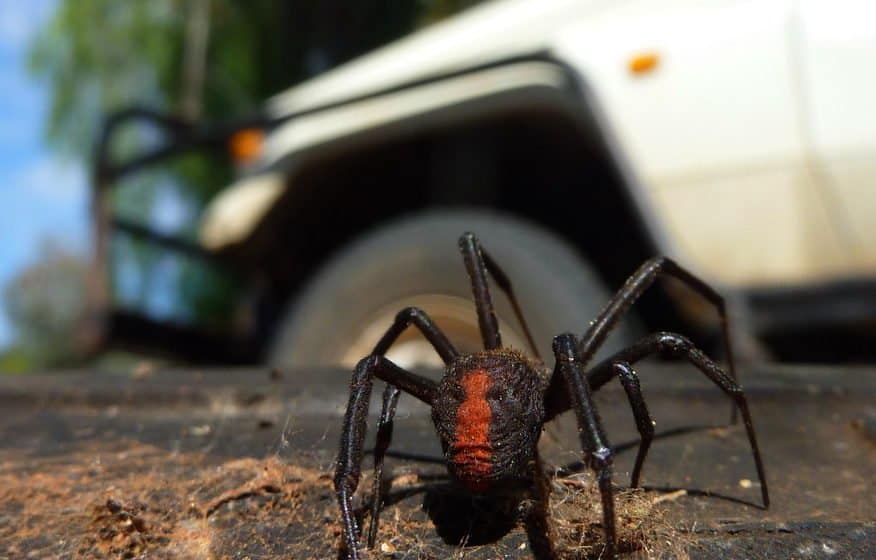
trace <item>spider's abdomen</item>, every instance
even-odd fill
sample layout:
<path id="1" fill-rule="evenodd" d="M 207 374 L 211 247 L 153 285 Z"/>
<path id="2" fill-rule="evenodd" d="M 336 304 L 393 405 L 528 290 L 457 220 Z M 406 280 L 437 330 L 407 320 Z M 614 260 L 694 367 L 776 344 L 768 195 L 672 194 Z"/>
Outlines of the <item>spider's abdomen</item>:
<path id="1" fill-rule="evenodd" d="M 453 438 L 448 447 L 447 454 L 448 461 L 453 464 L 455 471 L 466 474 L 472 491 L 486 491 L 487 482 L 492 472 L 491 460 L 493 451 L 489 436 L 492 412 L 487 399 L 487 393 L 492 383 L 489 373 L 482 369 L 475 369 L 465 373 L 460 380 L 465 396 L 457 408 Z"/>
<path id="2" fill-rule="evenodd" d="M 496 350 L 461 357 L 450 365 L 433 404 L 433 419 L 441 437 L 449 472 L 471 492 L 482 493 L 487 492 L 499 483 L 526 478 L 544 418 L 542 391 L 543 381 L 535 368 L 523 355 L 511 350 Z"/>

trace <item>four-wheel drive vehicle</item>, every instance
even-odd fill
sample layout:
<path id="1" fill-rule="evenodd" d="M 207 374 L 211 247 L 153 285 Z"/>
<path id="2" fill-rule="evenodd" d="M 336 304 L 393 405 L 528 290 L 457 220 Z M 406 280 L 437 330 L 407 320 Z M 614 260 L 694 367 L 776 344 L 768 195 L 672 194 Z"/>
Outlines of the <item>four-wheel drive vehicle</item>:
<path id="1" fill-rule="evenodd" d="M 267 360 L 287 364 L 351 362 L 366 354 L 396 312 L 409 304 L 425 308 L 463 348 L 477 346 L 476 324 L 455 239 L 471 229 L 509 273 L 545 356 L 552 336 L 569 329 L 580 333 L 610 294 L 645 258 L 669 254 L 717 285 L 729 299 L 740 340 L 784 358 L 837 360 L 873 356 L 876 256 L 876 195 L 869 185 L 876 176 L 876 73 L 876 15 L 868 1 L 787 0 L 661 1 L 506 0 L 486 3 L 268 99 L 260 113 L 236 122 L 197 126 L 135 108 L 108 119 L 96 168 L 95 209 L 98 259 L 94 290 L 105 340 L 211 362 Z M 141 238 L 231 272 L 240 281 L 235 318 L 224 331 L 152 319 L 114 304 L 108 279 L 110 233 Z M 223 155 L 229 143 L 246 162 L 237 167 L 237 179 L 212 200 L 201 217 L 196 243 L 153 232 L 143 223 L 112 215 L 109 186 L 191 149 Z M 633 337 L 637 328 L 681 329 L 708 343 L 711 315 L 688 293 L 670 285 L 644 299 L 635 322 L 617 338 Z M 148 120 L 164 131 L 167 143 L 120 162 L 109 157 L 117 128 L 132 119 Z M 392 356 L 402 362 L 428 361 L 429 351 L 412 332 Z M 524 345 L 506 300 L 495 298 L 508 342 Z"/>

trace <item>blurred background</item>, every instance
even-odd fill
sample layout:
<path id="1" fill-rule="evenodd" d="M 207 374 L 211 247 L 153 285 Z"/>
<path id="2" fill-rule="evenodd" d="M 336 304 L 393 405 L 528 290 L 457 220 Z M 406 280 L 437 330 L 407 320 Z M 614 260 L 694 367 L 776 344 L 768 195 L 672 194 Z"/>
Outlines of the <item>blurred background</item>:
<path id="1" fill-rule="evenodd" d="M 164 1 L 147 4 L 50 0 L 31 2 L 4 1 L 0 6 L 0 61 L 5 93 L 0 119 L 2 152 L 0 202 L 6 210 L 0 254 L 0 283 L 3 287 L 3 309 L 0 315 L 0 371 L 11 372 L 80 364 L 86 351 L 72 336 L 86 309 L 86 277 L 93 250 L 89 179 L 98 133 L 107 114 L 135 103 L 205 121 L 254 112 L 269 95 L 472 4 L 463 0 L 412 2 L 391 7 L 367 3 Z M 125 241 L 119 241 L 117 298 L 161 319 L 172 316 L 205 319 L 228 313 L 228 289 L 198 276 L 194 266 Z M 223 169 L 209 170 L 160 165 L 138 180 L 140 187 L 120 190 L 115 205 L 149 220 L 158 230 L 192 236 L 197 228 L 193 221 L 209 198 L 226 185 L 232 169 L 227 162 Z M 133 145 L 151 140 L 138 133 L 123 141 Z"/>
<path id="2" fill-rule="evenodd" d="M 554 334 L 582 331 L 614 290 L 650 255 L 669 254 L 716 286 L 727 297 L 736 349 L 743 359 L 825 363 L 870 362 L 876 357 L 876 195 L 870 185 L 876 176 L 876 73 L 876 9 L 864 1 L 841 0 L 615 2 L 430 0 L 404 2 L 181 0 L 131 1 L 12 0 L 0 2 L 0 74 L 5 91 L 0 109 L 0 288 L 0 372 L 80 368 L 114 372 L 167 364 L 349 365 L 368 352 L 399 309 L 410 304 L 427 309 L 462 348 L 477 348 L 479 337 L 456 239 L 464 230 L 475 231 L 512 280 L 544 356 Z M 611 342 L 614 348 L 654 329 L 679 330 L 717 354 L 724 354 L 716 312 L 698 295 L 668 281 L 649 294 Z M 392 357 L 403 365 L 436 364 L 430 348 L 412 333 L 401 339 Z M 522 330 L 505 298 L 494 293 L 507 344 L 525 346 Z"/>

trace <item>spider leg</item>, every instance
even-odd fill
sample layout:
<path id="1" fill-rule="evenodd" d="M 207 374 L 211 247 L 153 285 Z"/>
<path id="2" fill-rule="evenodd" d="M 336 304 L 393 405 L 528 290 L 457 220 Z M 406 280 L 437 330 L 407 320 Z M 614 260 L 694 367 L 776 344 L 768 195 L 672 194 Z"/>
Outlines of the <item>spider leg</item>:
<path id="1" fill-rule="evenodd" d="M 465 269 L 471 282 L 471 289 L 478 315 L 478 323 L 484 343 L 484 348 L 488 350 L 502 347 L 502 338 L 499 334 L 499 323 L 496 319 L 496 313 L 493 309 L 493 301 L 490 295 L 490 288 L 487 284 L 487 268 L 484 262 L 483 251 L 477 237 L 472 233 L 464 233 L 459 239 L 459 248 L 462 253 L 462 257 L 465 262 Z"/>
<path id="2" fill-rule="evenodd" d="M 371 355 L 383 355 L 407 327 L 412 324 L 420 330 L 424 336 L 432 345 L 445 363 L 449 363 L 458 355 L 457 351 L 439 328 L 433 322 L 423 310 L 415 307 L 408 307 L 401 310 L 396 316 L 393 323 L 378 342 L 373 350 Z"/>
<path id="3" fill-rule="evenodd" d="M 760 483 L 764 506 L 769 507 L 769 498 L 765 472 L 746 398 L 742 388 L 737 381 L 726 373 L 687 338 L 676 333 L 661 332 L 652 334 L 594 366 L 587 374 L 590 387 L 593 392 L 610 381 L 613 376 L 620 373 L 616 367 L 617 362 L 633 364 L 652 354 L 662 354 L 681 357 L 687 360 L 710 379 L 730 397 L 741 414 L 751 448 Z"/>
<path id="4" fill-rule="evenodd" d="M 467 232 L 460 237 L 459 246 L 463 256 L 466 269 L 470 279 L 478 317 L 479 326 L 485 349 L 494 349 L 502 347 L 501 338 L 498 327 L 498 322 L 494 310 L 487 280 L 487 269 L 482 249 L 478 240 L 474 234 Z"/>
<path id="5" fill-rule="evenodd" d="M 602 362 L 587 374 L 591 391 L 597 391 L 604 383 L 594 385 L 593 376 L 594 372 L 604 377 L 606 382 L 616 375 L 620 381 L 629 401 L 640 438 L 640 442 L 631 477 L 631 487 L 637 487 L 640 479 L 641 470 L 646 456 L 654 437 L 654 424 L 642 395 L 638 376 L 630 363 L 624 360 L 621 355 L 616 355 Z M 554 375 L 551 381 L 546 398 L 546 422 L 573 407 L 568 390 L 560 376 Z"/>
<path id="6" fill-rule="evenodd" d="M 391 442 L 393 429 L 393 421 L 400 392 L 396 386 L 388 384 L 384 390 L 382 408 L 378 423 L 376 443 L 374 453 L 374 477 L 372 489 L 371 514 L 367 542 L 369 549 L 374 546 L 378 529 L 380 512 L 383 502 L 383 466 L 386 452 Z M 373 349 L 372 355 L 383 355 L 407 327 L 413 325 L 418 328 L 432 345 L 445 363 L 453 360 L 459 354 L 440 329 L 435 325 L 424 311 L 414 307 L 404 309 L 397 314 L 393 323 Z"/>
<path id="7" fill-rule="evenodd" d="M 541 359 L 535 342 L 513 289 L 510 279 L 500 266 L 482 246 L 474 233 L 467 232 L 459 239 L 459 245 L 463 255 L 467 271 L 472 283 L 473 296 L 475 300 L 480 326 L 485 348 L 489 349 L 501 347 L 501 339 L 493 307 L 486 276 L 487 271 L 509 300 L 511 304 L 516 317 L 522 328 L 528 344 L 536 357 Z"/>
<path id="8" fill-rule="evenodd" d="M 399 389 L 391 385 L 387 385 L 384 391 L 382 409 L 378 424 L 376 443 L 374 453 L 374 474 L 373 478 L 371 512 L 367 544 L 369 549 L 374 547 L 379 524 L 380 511 L 382 507 L 383 473 L 384 458 L 392 439 L 393 421 L 400 393 Z"/>
<path id="9" fill-rule="evenodd" d="M 553 348 L 556 359 L 555 377 L 559 374 L 565 382 L 571 403 L 577 417 L 580 438 L 585 461 L 596 473 L 601 496 L 603 515 L 603 526 L 606 540 L 605 551 L 607 558 L 614 559 L 617 555 L 615 518 L 612 482 L 612 471 L 613 455 L 593 402 L 590 384 L 586 376 L 583 364 L 577 358 L 575 337 L 569 333 L 554 338 Z"/>
<path id="10" fill-rule="evenodd" d="M 372 355 L 358 362 L 352 377 L 350 395 L 344 419 L 339 452 L 334 479 L 334 485 L 341 512 L 344 537 L 348 558 L 358 559 L 358 543 L 359 529 L 353 512 L 352 499 L 359 482 L 369 402 L 374 376 L 414 396 L 427 404 L 431 404 L 438 386 L 435 382 L 402 369 L 383 356 Z"/>
<path id="11" fill-rule="evenodd" d="M 667 257 L 655 257 L 647 261 L 636 270 L 608 303 L 581 338 L 578 347 L 578 357 L 584 364 L 588 363 L 620 319 L 632 305 L 653 283 L 656 278 L 662 276 L 671 276 L 681 281 L 714 305 L 719 315 L 724 345 L 726 350 L 729 376 L 735 381 L 737 377 L 729 333 L 725 299 L 706 283 Z M 737 423 L 736 408 L 731 409 L 731 423 Z"/>
<path id="12" fill-rule="evenodd" d="M 513 289 L 510 279 L 497 263 L 485 249 L 481 248 L 481 252 L 486 267 L 491 276 L 499 287 L 505 294 L 512 306 L 514 312 L 523 330 L 534 356 L 541 360 L 538 350 L 531 332 L 523 314 Z"/>
<path id="13" fill-rule="evenodd" d="M 640 443 L 631 476 L 631 487 L 638 487 L 643 463 L 654 437 L 654 425 L 641 392 L 638 376 L 630 364 L 626 362 L 614 362 L 611 367 L 618 377 L 626 393 L 631 406 L 637 428 L 640 435 Z"/>

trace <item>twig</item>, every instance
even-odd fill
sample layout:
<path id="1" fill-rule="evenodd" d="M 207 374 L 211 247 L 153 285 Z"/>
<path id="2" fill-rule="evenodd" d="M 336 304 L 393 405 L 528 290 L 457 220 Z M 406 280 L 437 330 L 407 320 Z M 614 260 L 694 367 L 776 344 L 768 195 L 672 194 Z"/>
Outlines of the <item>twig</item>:
<path id="1" fill-rule="evenodd" d="M 661 495 L 653 499 L 652 502 L 654 504 L 670 501 L 674 501 L 681 497 L 686 496 L 688 492 L 684 488 L 676 491 Z"/>
<path id="2" fill-rule="evenodd" d="M 243 499 L 263 493 L 277 494 L 281 492 L 279 486 L 268 483 L 264 483 L 253 488 L 251 484 L 247 484 L 242 488 L 233 490 L 225 493 L 215 499 L 208 504 L 204 515 L 205 519 L 213 513 L 221 506 L 229 502 Z"/>

